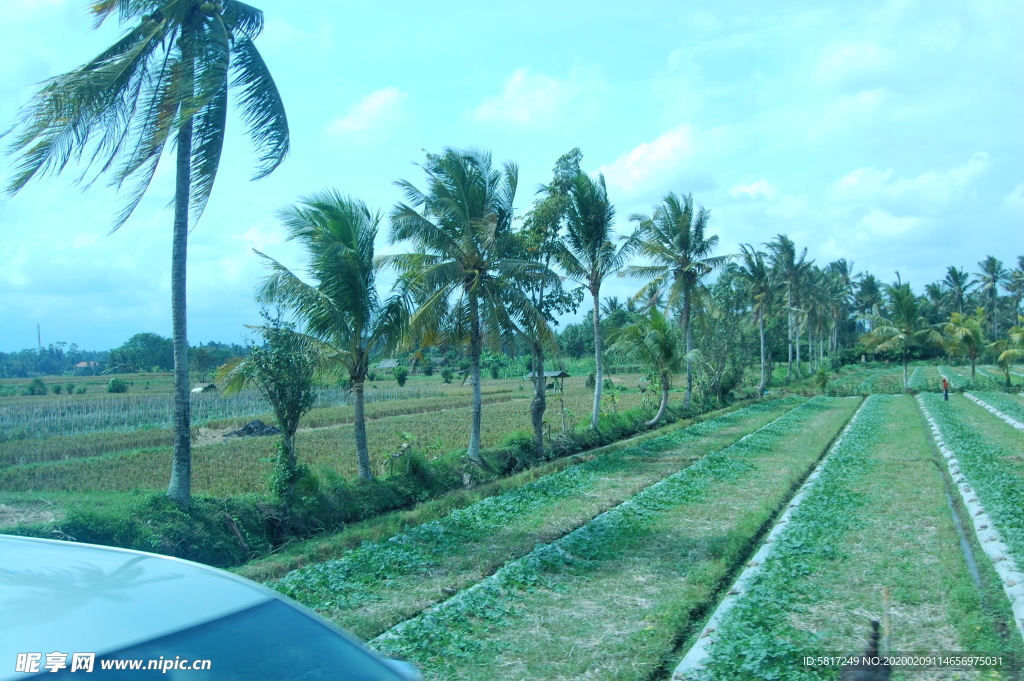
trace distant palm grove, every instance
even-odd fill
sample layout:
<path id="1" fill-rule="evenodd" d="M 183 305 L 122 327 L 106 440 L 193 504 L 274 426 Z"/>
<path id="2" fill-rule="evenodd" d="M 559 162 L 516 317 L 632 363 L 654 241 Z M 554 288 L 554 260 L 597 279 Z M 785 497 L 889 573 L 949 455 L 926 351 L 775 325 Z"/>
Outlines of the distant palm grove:
<path id="1" fill-rule="evenodd" d="M 592 359 L 593 402 L 586 420 L 594 431 L 602 429 L 602 407 L 615 388 L 610 369 L 627 365 L 646 375 L 644 390 L 655 396 L 645 423 L 652 428 L 665 417 L 674 388 L 691 413 L 813 378 L 823 389 L 832 371 L 852 362 L 883 360 L 902 364 L 905 389 L 908 361 L 934 358 L 999 364 L 1009 385 L 1011 364 L 1024 357 L 1024 332 L 1018 319 L 1024 287 L 1024 255 L 1009 267 L 998 257 L 949 266 L 944 278 L 914 292 L 909 282 L 859 271 L 845 259 L 819 264 L 785 234 L 765 234 L 761 243 L 722 246 L 710 211 L 682 186 L 642 214 L 618 215 L 603 176 L 584 173 L 579 148 L 558 157 L 549 183 L 533 193 L 530 209 L 517 213 L 515 206 L 522 194 L 515 162 L 496 163 L 485 149 L 447 149 L 425 155 L 419 177 L 396 181 L 401 198 L 385 212 L 339 190 L 315 188 L 279 214 L 289 238 L 302 246 L 306 259 L 301 270 L 259 252 L 268 269 L 257 298 L 270 311 L 264 324 L 252 328 L 263 340 L 227 362 L 223 346 L 188 349 L 184 281 L 188 230 L 198 221 L 214 184 L 225 132 L 229 91 L 237 90 L 243 121 L 259 152 L 258 178 L 269 174 L 286 158 L 289 142 L 287 120 L 276 87 L 253 42 L 262 28 L 262 13 L 237 1 L 105 2 L 92 5 L 99 21 L 114 14 L 134 25 L 120 42 L 81 68 L 50 80 L 24 110 L 11 139 L 19 165 L 8 191 L 17 192 L 38 173 L 60 172 L 72 158 L 91 157 L 114 184 L 130 182 L 129 202 L 114 224 L 122 225 L 142 198 L 170 141 L 176 164 L 172 290 L 173 340 L 143 337 L 101 358 L 109 372 L 173 368 L 175 375 L 175 450 L 168 496 L 186 509 L 191 498 L 190 355 L 214 358 L 230 391 L 253 385 L 267 395 L 285 432 L 275 490 L 287 499 L 300 479 L 293 435 L 318 383 L 349 386 L 355 406 L 353 444 L 361 479 L 373 478 L 364 417 L 364 393 L 382 359 L 432 367 L 435 359 L 449 359 L 460 373 L 473 390 L 465 455 L 481 466 L 482 378 L 511 367 L 532 381 L 532 452 L 539 459 L 546 457 L 552 419 L 546 417 L 554 386 L 544 372 L 560 370 L 567 359 Z M 0 355 L 0 377 L 69 370 L 78 355 L 51 349 Z M 621 299 L 606 294 L 610 282 L 623 277 L 635 283 L 635 293 Z M 586 320 L 564 325 L 558 322 L 584 305 Z M 383 271 L 398 278 L 391 291 L 376 284 Z M 131 354 L 153 345 L 158 364 Z"/>

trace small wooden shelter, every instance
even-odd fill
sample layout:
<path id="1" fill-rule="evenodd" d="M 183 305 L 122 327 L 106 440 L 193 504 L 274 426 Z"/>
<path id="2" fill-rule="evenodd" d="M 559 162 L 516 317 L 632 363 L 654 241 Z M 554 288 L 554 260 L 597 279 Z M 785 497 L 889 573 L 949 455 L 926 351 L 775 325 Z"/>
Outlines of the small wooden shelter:
<path id="1" fill-rule="evenodd" d="M 571 375 L 563 371 L 545 371 L 543 374 L 547 387 L 553 389 L 555 393 L 564 393 L 564 379 Z M 524 377 L 524 380 L 533 380 L 536 374 L 529 374 Z"/>
<path id="2" fill-rule="evenodd" d="M 192 394 L 215 393 L 219 391 L 218 387 L 213 383 L 207 383 L 203 384 L 197 384 L 191 391 Z"/>

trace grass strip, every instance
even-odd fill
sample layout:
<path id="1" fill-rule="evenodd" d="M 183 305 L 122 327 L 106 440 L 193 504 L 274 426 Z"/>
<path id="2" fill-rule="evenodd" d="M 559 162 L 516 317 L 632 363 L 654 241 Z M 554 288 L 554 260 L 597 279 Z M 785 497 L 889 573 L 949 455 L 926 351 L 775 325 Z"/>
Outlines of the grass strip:
<path id="1" fill-rule="evenodd" d="M 857 419 L 829 457 L 828 463 L 778 539 L 773 553 L 738 602 L 721 621 L 706 669 L 694 678 L 722 681 L 758 679 L 835 679 L 835 669 L 803 666 L 803 656 L 860 653 L 866 646 L 870 619 L 882 619 L 882 586 L 890 587 L 892 595 L 892 652 L 979 650 L 1003 651 L 1007 646 L 999 631 L 1009 612 L 988 613 L 958 544 L 959 539 L 924 425 L 912 398 L 878 395 L 869 397 Z M 893 678 L 921 678 L 921 672 L 894 671 Z"/>
<path id="2" fill-rule="evenodd" d="M 940 395 L 922 395 L 924 405 L 940 430 L 947 446 L 956 453 L 959 469 L 984 504 L 986 510 L 1000 530 L 1013 555 L 1024 558 L 1024 467 L 1021 460 L 1021 434 L 960 395 L 951 395 L 949 402 L 943 402 Z"/>
<path id="3" fill-rule="evenodd" d="M 366 544 L 348 553 L 344 558 L 299 569 L 269 585 L 324 614 L 357 635 L 368 639 L 490 574 L 506 562 L 526 554 L 537 545 L 560 537 L 708 452 L 718 450 L 785 413 L 803 401 L 800 397 L 761 403 L 606 454 L 458 510 L 441 519 L 428 522 L 383 542 Z"/>
<path id="4" fill-rule="evenodd" d="M 983 392 L 979 391 L 976 393 L 965 393 L 966 396 L 973 401 L 981 400 L 981 406 L 990 406 L 1002 413 L 1001 418 L 1005 416 L 1019 424 L 1024 423 L 1024 406 L 1016 399 L 1004 393 L 998 392 Z M 1019 430 L 1022 428 L 1014 426 Z"/>
<path id="5" fill-rule="evenodd" d="M 378 637 L 371 644 L 386 653 L 406 657 L 421 667 L 427 678 L 462 679 L 579 678 L 647 679 L 666 664 L 680 634 L 704 611 L 726 577 L 855 410 L 858 400 L 819 398 L 811 400 L 732 445 L 655 484 L 568 535 L 504 566 L 490 577 Z"/>

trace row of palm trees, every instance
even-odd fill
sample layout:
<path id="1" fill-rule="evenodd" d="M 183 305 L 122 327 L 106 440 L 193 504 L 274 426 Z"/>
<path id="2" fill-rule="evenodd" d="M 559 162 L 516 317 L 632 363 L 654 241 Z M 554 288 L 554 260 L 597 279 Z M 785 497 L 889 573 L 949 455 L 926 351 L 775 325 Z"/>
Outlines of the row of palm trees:
<path id="1" fill-rule="evenodd" d="M 1007 386 L 1010 386 L 1010 372 L 1012 365 L 1024 358 L 1024 326 L 1019 321 L 999 337 L 997 326 L 988 324 L 986 308 L 978 306 L 972 315 L 953 311 L 945 321 L 931 322 L 924 314 L 930 301 L 927 297 L 915 295 L 907 283 L 898 282 L 884 286 L 886 309 L 884 314 L 877 312 L 869 317 L 873 328 L 861 338 L 865 345 L 875 351 L 898 352 L 902 358 L 904 390 L 909 387 L 908 364 L 909 354 L 914 347 L 929 347 L 941 350 L 948 356 L 969 359 L 971 366 L 971 382 L 976 379 L 976 362 L 987 351 L 1003 371 Z M 993 331 L 992 337 L 986 333 L 986 326 Z"/>

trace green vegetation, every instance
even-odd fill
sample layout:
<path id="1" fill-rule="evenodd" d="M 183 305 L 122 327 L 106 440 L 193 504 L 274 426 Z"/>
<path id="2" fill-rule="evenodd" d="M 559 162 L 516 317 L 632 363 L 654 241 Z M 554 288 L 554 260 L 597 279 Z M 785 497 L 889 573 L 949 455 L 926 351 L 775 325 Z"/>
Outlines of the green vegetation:
<path id="1" fill-rule="evenodd" d="M 554 540 L 707 453 L 728 446 L 747 433 L 780 416 L 800 402 L 797 397 L 779 401 L 763 403 L 693 425 L 596 458 L 548 476 L 526 486 L 490 498 L 382 542 L 363 545 L 340 560 L 316 565 L 289 574 L 273 586 L 319 611 L 362 638 L 372 638 L 451 593 L 475 583 L 507 561 L 528 553 L 538 541 Z M 377 578 L 382 571 L 387 573 L 387 580 Z"/>
<path id="2" fill-rule="evenodd" d="M 502 567 L 490 577 L 378 637 L 371 644 L 384 652 L 406 656 L 421 666 L 427 678 L 474 679 L 579 677 L 585 673 L 604 678 L 648 678 L 664 664 L 678 636 L 707 605 L 733 566 L 856 408 L 856 401 L 816 398 L 726 449 L 716 452 L 651 486 L 578 529 Z"/>
<path id="3" fill-rule="evenodd" d="M 962 650 L 1021 653 L 1021 642 L 1010 637 L 1004 627 L 1013 618 L 990 565 L 982 565 L 987 585 L 979 591 L 973 584 L 935 462 L 935 452 L 915 402 L 907 397 L 871 396 L 777 541 L 763 570 L 756 575 L 718 627 L 704 679 L 834 679 L 834 670 L 805 668 L 799 660 L 803 655 L 857 653 L 865 648 L 871 619 L 883 620 L 883 587 L 891 591 L 891 651 L 896 652 L 939 652 Z M 893 679 L 915 679 L 920 672 L 895 672 Z"/>

